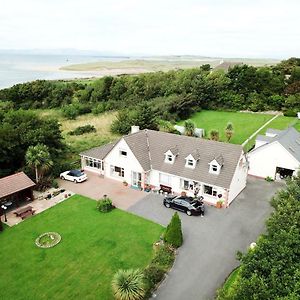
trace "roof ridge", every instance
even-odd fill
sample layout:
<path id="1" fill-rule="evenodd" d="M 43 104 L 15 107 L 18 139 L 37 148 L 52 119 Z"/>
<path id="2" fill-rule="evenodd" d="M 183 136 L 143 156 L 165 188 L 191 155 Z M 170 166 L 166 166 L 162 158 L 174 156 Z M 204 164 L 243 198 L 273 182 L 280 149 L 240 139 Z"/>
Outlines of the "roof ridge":
<path id="1" fill-rule="evenodd" d="M 152 162 L 150 148 L 150 144 L 149 140 L 148 133 L 147 129 L 145 129 L 145 132 L 147 144 L 148 153 L 150 165 L 150 170 L 152 170 Z"/>

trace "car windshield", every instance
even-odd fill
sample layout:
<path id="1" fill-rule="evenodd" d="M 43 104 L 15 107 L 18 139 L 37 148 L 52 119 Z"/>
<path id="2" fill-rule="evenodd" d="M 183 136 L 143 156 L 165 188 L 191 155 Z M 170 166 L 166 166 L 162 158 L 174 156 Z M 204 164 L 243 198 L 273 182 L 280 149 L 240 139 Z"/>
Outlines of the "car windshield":
<path id="1" fill-rule="evenodd" d="M 71 174 L 76 177 L 80 177 L 81 176 L 85 174 L 83 173 L 79 170 L 73 170 L 72 169 Z"/>

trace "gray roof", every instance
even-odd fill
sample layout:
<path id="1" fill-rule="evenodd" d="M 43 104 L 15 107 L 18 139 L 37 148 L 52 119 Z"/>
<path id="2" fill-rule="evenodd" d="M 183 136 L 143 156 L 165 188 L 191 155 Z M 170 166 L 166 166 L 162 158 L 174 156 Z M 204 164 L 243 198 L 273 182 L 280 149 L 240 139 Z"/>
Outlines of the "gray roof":
<path id="1" fill-rule="evenodd" d="M 266 132 L 267 133 L 272 134 L 276 134 L 277 135 L 283 131 L 281 130 L 270 128 L 268 128 Z"/>
<path id="2" fill-rule="evenodd" d="M 218 162 L 218 164 L 221 166 L 223 166 L 224 162 L 224 159 L 221 153 L 219 156 L 214 159 Z"/>
<path id="3" fill-rule="evenodd" d="M 268 142 L 272 140 L 274 138 L 267 136 L 261 135 L 257 135 L 256 140 Z"/>
<path id="4" fill-rule="evenodd" d="M 278 142 L 292 155 L 300 162 L 300 134 L 295 128 L 291 127 L 285 130 L 268 129 L 268 132 L 274 133 L 278 134 L 272 138 L 273 137 L 267 137 L 268 139 L 266 144 L 253 150 L 255 150 L 265 146 L 267 144 L 269 144 L 276 141 Z"/>
<path id="5" fill-rule="evenodd" d="M 139 162 L 145 171 L 153 169 L 159 171 L 179 176 L 185 178 L 225 188 L 229 188 L 234 174 L 240 158 L 243 152 L 242 146 L 214 141 L 198 138 L 172 134 L 164 132 L 148 130 L 143 130 L 123 137 Z M 209 173 L 209 163 L 215 159 L 221 162 L 222 167 L 219 175 Z M 186 160 L 184 159 L 190 154 L 195 155 L 196 152 L 199 159 L 194 169 L 185 167 Z M 165 153 L 169 150 L 173 150 L 176 146 L 177 155 L 173 164 L 165 163 Z M 83 152 L 82 155 L 87 155 L 93 157 L 94 152 L 99 159 L 101 153 L 102 160 L 104 151 L 103 146 Z M 114 144 L 109 144 L 110 150 L 105 149 L 107 154 L 112 148 Z"/>
<path id="6" fill-rule="evenodd" d="M 119 140 L 115 141 L 117 142 L 114 142 L 98 147 L 93 148 L 88 150 L 81 153 L 80 154 L 80 155 L 90 157 L 101 160 L 103 160 L 106 156 L 113 148 Z"/>

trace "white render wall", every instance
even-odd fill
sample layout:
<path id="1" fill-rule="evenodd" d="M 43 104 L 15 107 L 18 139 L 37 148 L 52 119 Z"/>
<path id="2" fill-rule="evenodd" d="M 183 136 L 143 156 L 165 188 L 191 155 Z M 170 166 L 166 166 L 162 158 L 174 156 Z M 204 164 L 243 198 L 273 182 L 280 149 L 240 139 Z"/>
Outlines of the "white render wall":
<path id="1" fill-rule="evenodd" d="M 279 167 L 294 170 L 299 170 L 300 164 L 281 144 L 276 141 L 269 144 L 253 150 L 248 155 L 249 165 L 249 169 L 248 174 L 264 178 L 268 176 L 272 177 L 274 179 L 275 174 L 276 170 L 276 167 Z"/>
<path id="2" fill-rule="evenodd" d="M 104 161 L 104 173 L 105 177 L 106 177 L 121 181 L 127 181 L 128 185 L 132 183 L 132 176 L 131 172 L 133 171 L 142 173 L 142 177 L 144 172 L 144 171 L 140 164 L 132 152 L 128 145 L 124 139 L 121 139 L 118 143 L 111 151 L 106 157 Z M 124 168 L 124 178 L 120 177 L 116 177 L 111 175 L 110 167 L 111 165 L 116 166 L 123 168 Z M 128 151 L 127 152 L 127 157 L 125 157 L 120 154 L 120 150 Z"/>
<path id="3" fill-rule="evenodd" d="M 149 178 L 150 178 L 150 184 L 158 188 L 160 187 L 160 183 L 171 187 L 173 192 L 179 194 L 182 192 L 186 192 L 188 196 L 192 196 L 194 195 L 193 191 L 188 191 L 181 188 L 181 179 L 183 180 L 187 180 L 194 181 L 192 180 L 187 178 L 183 178 L 170 174 L 165 173 L 155 170 L 151 170 Z M 205 194 L 203 192 L 203 185 L 206 183 L 200 183 L 200 190 L 198 196 L 202 196 L 204 197 L 204 201 L 209 203 L 215 205 L 219 198 Z M 159 177 L 160 178 L 159 174 L 162 173 L 170 176 L 170 180 L 169 184 L 161 182 L 160 181 Z M 222 194 L 223 196 L 223 201 L 226 193 L 225 189 L 221 187 L 213 186 L 217 191 L 217 194 Z M 207 184 L 208 185 L 212 186 L 213 185 Z"/>
<path id="4" fill-rule="evenodd" d="M 227 206 L 235 199 L 246 186 L 247 183 L 248 165 L 244 154 L 242 154 L 240 158 L 233 177 L 230 187 L 228 195 L 227 204 Z M 241 159 L 243 163 L 240 163 Z"/>

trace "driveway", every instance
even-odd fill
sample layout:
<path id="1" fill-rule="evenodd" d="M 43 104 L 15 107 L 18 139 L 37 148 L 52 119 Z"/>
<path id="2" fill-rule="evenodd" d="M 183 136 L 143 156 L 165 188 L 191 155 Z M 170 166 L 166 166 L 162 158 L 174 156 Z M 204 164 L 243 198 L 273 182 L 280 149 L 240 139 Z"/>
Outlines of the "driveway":
<path id="1" fill-rule="evenodd" d="M 174 265 L 167 278 L 160 287 L 157 292 L 156 299 L 166 300 L 187 299 L 185 300 L 202 299 L 213 299 L 217 288 L 219 288 L 230 273 L 239 264 L 235 257 L 237 250 L 245 251 L 251 242 L 255 241 L 259 234 L 263 232 L 265 228 L 264 224 L 266 219 L 272 210 L 268 202 L 274 194 L 276 190 L 283 186 L 277 183 L 269 183 L 263 180 L 256 179 L 249 177 L 247 188 L 241 193 L 228 209 L 217 209 L 213 207 L 207 207 L 205 218 L 197 217 L 189 217 L 182 213 L 179 213 L 182 221 L 184 240 L 184 244 L 180 249 Z M 162 197 L 154 194 L 150 194 L 129 208 L 129 211 L 152 220 L 163 225 L 167 225 L 175 210 L 165 208 L 162 204 Z"/>
<path id="2" fill-rule="evenodd" d="M 106 195 L 112 200 L 114 205 L 119 208 L 125 210 L 136 203 L 147 194 L 144 192 L 135 190 L 129 187 L 125 187 L 122 182 L 117 181 L 106 178 L 101 178 L 98 174 L 91 172 L 85 171 L 88 177 L 88 180 L 84 182 L 75 184 L 74 182 L 58 179 L 59 186 L 76 194 L 78 194 L 97 200 Z"/>

